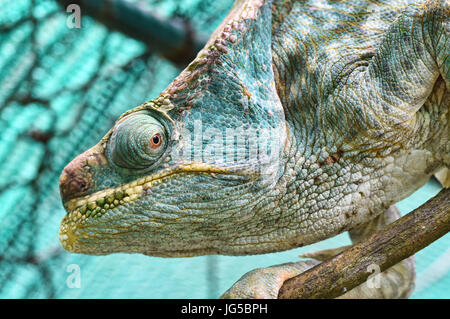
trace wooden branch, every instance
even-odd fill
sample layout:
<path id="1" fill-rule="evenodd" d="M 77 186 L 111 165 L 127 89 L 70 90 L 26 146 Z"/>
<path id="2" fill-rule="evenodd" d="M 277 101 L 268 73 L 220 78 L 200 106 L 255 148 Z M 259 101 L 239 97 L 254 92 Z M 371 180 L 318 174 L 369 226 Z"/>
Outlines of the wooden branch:
<path id="1" fill-rule="evenodd" d="M 450 231 L 450 189 L 443 189 L 434 197 L 418 208 L 364 240 L 330 259 L 325 261 L 303 273 L 286 281 L 280 289 L 278 299 L 335 298 L 352 289 L 365 281 L 371 273 L 367 271 L 369 265 L 376 264 L 383 271 L 421 250 Z"/>

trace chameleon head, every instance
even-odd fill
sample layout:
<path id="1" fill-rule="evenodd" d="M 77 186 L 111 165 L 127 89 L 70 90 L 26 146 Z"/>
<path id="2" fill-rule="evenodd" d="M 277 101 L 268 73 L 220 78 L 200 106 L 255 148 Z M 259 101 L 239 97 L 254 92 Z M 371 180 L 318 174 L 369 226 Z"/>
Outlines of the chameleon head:
<path id="1" fill-rule="evenodd" d="M 239 105 L 234 108 L 236 115 L 221 113 L 222 103 L 216 103 L 212 97 L 208 97 L 208 106 L 202 107 L 205 97 L 199 97 L 188 112 L 175 107 L 169 99 L 161 99 L 150 102 L 123 115 L 111 130 L 97 145 L 75 158 L 64 170 L 60 178 L 60 188 L 64 206 L 68 213 L 63 219 L 60 231 L 60 239 L 64 248 L 70 251 L 91 254 L 104 254 L 116 252 L 138 252 L 153 255 L 169 256 L 192 255 L 211 253 L 230 253 L 231 228 L 251 229 L 250 235 L 258 235 L 258 229 L 249 225 L 256 221 L 252 214 L 255 205 L 273 185 L 279 176 L 281 170 L 276 166 L 284 144 L 278 143 L 284 139 L 278 133 L 281 123 L 273 113 L 265 111 L 266 119 L 257 123 L 252 121 L 251 115 L 237 117 Z M 164 110 L 164 105 L 170 105 L 170 110 Z M 229 105 L 227 112 L 234 107 Z"/>
<path id="2" fill-rule="evenodd" d="M 238 230 L 243 234 L 242 242 L 247 242 L 256 236 L 262 236 L 261 220 L 255 216 L 256 206 L 271 209 L 266 195 L 281 175 L 278 157 L 282 156 L 287 134 L 283 110 L 276 91 L 271 63 L 270 39 L 271 25 L 263 22 L 271 17 L 268 4 L 264 18 L 255 14 L 257 9 L 247 6 L 262 6 L 255 2 L 234 10 L 195 59 L 159 97 L 123 114 L 114 126 L 98 144 L 73 160 L 64 170 L 60 179 L 61 196 L 68 214 L 63 218 L 60 230 L 60 239 L 64 248 L 70 251 L 89 254 L 105 254 L 117 252 L 134 252 L 162 256 L 184 256 L 214 253 L 237 254 L 264 250 L 264 244 L 251 246 L 240 244 L 233 234 Z M 264 39 L 255 46 L 254 36 Z M 252 56 L 245 53 L 253 49 Z"/>

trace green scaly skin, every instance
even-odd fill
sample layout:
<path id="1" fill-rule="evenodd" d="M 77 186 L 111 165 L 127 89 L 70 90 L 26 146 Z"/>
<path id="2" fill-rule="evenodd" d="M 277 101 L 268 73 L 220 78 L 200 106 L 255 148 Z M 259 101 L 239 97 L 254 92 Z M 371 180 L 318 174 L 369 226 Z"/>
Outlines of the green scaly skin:
<path id="1" fill-rule="evenodd" d="M 156 98 L 125 113 L 99 143 L 76 158 L 63 170 L 60 182 L 61 192 L 67 215 L 61 220 L 60 239 L 63 247 L 71 252 L 98 255 L 122 252 L 171 257 L 213 254 L 238 255 L 258 254 L 285 250 L 313 243 L 352 229 L 363 228 L 398 201 L 408 196 L 424 184 L 438 170 L 450 167 L 449 106 L 450 63 L 449 54 L 449 5 L 444 1 L 291 1 L 285 0 L 271 1 L 239 0 L 195 60 Z M 296 274 L 291 269 L 281 275 L 269 294 L 251 295 L 241 287 L 228 296 L 241 297 L 274 297 L 282 281 Z"/>

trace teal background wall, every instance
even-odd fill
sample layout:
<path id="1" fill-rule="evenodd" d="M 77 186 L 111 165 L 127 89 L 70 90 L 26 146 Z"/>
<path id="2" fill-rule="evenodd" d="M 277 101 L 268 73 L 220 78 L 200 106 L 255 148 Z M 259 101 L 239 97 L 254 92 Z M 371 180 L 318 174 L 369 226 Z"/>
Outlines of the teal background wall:
<path id="1" fill-rule="evenodd" d="M 121 254 L 100 257 L 70 254 L 61 249 L 58 239 L 59 221 L 65 214 L 59 199 L 58 179 L 63 167 L 75 156 L 98 141 L 122 112 L 155 96 L 180 72 L 178 68 L 157 56 L 148 52 L 143 44 L 106 28 L 88 17 L 82 17 L 82 29 L 69 29 L 66 25 L 67 14 L 52 0 L 0 0 L 0 298 L 216 298 L 246 272 L 255 268 L 297 260 L 299 253 L 350 244 L 347 233 L 304 248 L 278 253 L 245 257 L 211 256 L 169 259 Z M 450 235 L 448 234 L 417 254 L 417 286 L 413 298 L 450 298 Z M 231 7 L 231 0 L 149 1 L 141 1 L 163 17 L 183 17 L 190 20 L 194 29 L 205 34 L 211 33 Z M 402 213 L 407 213 L 437 193 L 441 186 L 434 180 L 430 180 L 427 184 L 411 196 L 398 204 Z M 69 275 L 68 266 L 76 264 L 80 268 L 81 288 L 69 288 L 67 282 Z"/>

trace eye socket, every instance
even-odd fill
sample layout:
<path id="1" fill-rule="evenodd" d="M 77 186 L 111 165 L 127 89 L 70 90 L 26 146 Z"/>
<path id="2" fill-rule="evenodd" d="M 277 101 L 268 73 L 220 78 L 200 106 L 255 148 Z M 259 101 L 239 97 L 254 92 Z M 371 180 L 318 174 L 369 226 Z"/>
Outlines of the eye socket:
<path id="1" fill-rule="evenodd" d="M 167 134 L 164 125 L 160 122 L 147 111 L 141 111 L 128 115 L 117 122 L 114 128 L 110 139 L 109 150 L 109 154 L 110 158 L 114 164 L 122 168 L 131 169 L 144 169 L 153 165 L 163 154 L 166 147 Z"/>

